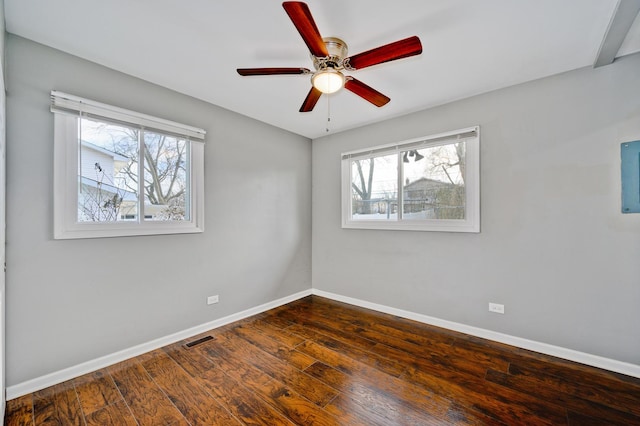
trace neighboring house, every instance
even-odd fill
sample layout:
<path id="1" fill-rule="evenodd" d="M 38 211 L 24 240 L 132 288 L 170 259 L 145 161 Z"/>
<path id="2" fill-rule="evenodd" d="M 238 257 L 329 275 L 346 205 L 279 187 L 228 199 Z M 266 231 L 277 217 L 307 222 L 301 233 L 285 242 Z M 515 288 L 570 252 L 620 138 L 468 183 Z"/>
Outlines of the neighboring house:
<path id="1" fill-rule="evenodd" d="M 465 209 L 464 203 L 465 195 L 464 186 L 422 177 L 412 182 L 407 182 L 403 188 L 404 194 L 404 214 L 419 214 L 420 218 L 427 219 L 464 219 Z"/>
<path id="2" fill-rule="evenodd" d="M 412 182 L 407 181 L 403 189 L 404 206 L 403 213 L 405 217 L 409 215 L 416 219 L 464 219 L 465 215 L 464 205 L 465 193 L 464 186 L 422 177 Z M 389 197 L 375 197 L 368 200 L 363 200 L 354 197 L 354 213 L 364 215 L 369 219 L 377 216 L 389 218 L 397 213 L 398 200 L 395 193 Z"/>
<path id="3" fill-rule="evenodd" d="M 124 189 L 122 183 L 118 181 L 117 174 L 129 163 L 129 158 L 86 141 L 82 141 L 80 153 L 81 175 L 81 184 L 78 196 L 78 215 L 79 221 L 107 221 L 135 219 L 137 215 L 137 197 L 134 192 Z"/>

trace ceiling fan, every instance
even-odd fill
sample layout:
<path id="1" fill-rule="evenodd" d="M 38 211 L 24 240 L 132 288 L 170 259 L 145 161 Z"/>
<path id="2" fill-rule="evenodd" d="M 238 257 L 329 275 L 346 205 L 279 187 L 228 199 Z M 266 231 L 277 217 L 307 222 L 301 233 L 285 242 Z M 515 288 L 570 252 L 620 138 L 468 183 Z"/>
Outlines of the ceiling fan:
<path id="1" fill-rule="evenodd" d="M 375 48 L 352 56 L 347 57 L 348 48 L 346 43 L 338 38 L 332 37 L 322 38 L 306 3 L 294 1 L 283 2 L 283 7 L 306 44 L 311 54 L 315 71 L 305 68 L 240 68 L 236 71 L 243 76 L 272 75 L 294 75 L 298 74 L 311 75 L 312 86 L 300 109 L 300 112 L 311 112 L 323 93 L 327 94 L 336 92 L 343 87 L 375 105 L 381 107 L 389 102 L 390 98 L 351 76 L 345 76 L 341 71 L 353 71 L 386 62 L 417 55 L 422 53 L 422 46 L 419 38 L 414 36 Z"/>

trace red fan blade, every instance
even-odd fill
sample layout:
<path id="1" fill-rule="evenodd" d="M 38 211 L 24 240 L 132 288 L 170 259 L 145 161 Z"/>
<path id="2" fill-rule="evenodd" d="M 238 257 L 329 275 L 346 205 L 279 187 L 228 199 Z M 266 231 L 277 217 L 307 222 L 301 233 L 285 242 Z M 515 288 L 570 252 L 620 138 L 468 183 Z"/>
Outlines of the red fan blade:
<path id="1" fill-rule="evenodd" d="M 416 35 L 408 38 L 360 53 L 348 58 L 349 65 L 354 69 L 360 69 L 374 65 L 399 59 L 417 55 L 422 53 L 422 46 L 420 40 Z"/>
<path id="2" fill-rule="evenodd" d="M 315 23 L 308 7 L 305 3 L 301 2 L 288 1 L 283 3 L 283 7 L 303 39 L 312 55 L 319 57 L 323 57 L 330 56 L 323 40 Z"/>
<path id="3" fill-rule="evenodd" d="M 246 76 L 269 75 L 280 75 L 299 74 L 303 74 L 310 73 L 310 70 L 306 68 L 241 68 L 237 69 L 239 75 Z"/>
<path id="4" fill-rule="evenodd" d="M 316 104 L 322 94 L 323 93 L 314 87 L 312 87 L 302 105 L 299 112 L 308 112 L 312 111 Z"/>
<path id="5" fill-rule="evenodd" d="M 373 104 L 378 107 L 382 107 L 390 101 L 390 98 L 372 88 L 371 87 L 352 77 L 347 77 L 344 87 L 348 90 L 352 92 Z"/>

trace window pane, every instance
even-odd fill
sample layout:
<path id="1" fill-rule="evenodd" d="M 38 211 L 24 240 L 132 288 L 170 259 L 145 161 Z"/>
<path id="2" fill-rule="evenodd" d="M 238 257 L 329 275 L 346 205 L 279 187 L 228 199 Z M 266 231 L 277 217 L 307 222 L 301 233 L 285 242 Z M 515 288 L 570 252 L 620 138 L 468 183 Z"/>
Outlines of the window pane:
<path id="1" fill-rule="evenodd" d="M 465 219 L 465 142 L 450 144 L 403 152 L 404 185 L 403 190 L 403 205 L 402 216 L 404 220 L 449 219 Z"/>
<path id="2" fill-rule="evenodd" d="M 188 153 L 188 144 L 186 140 L 162 134 L 150 132 L 145 132 L 144 137 L 145 150 L 144 167 L 144 202 L 145 220 L 166 221 L 181 221 L 190 220 L 189 203 L 189 183 L 187 171 Z"/>
<path id="3" fill-rule="evenodd" d="M 351 161 L 352 205 L 352 220 L 397 220 L 397 166 L 398 162 L 396 154 L 367 159 Z"/>
<path id="4" fill-rule="evenodd" d="M 79 125 L 79 161 L 78 192 L 78 222 L 114 222 L 122 220 L 136 220 L 138 213 L 137 188 L 138 159 L 138 131 L 130 128 L 112 124 L 83 118 Z"/>

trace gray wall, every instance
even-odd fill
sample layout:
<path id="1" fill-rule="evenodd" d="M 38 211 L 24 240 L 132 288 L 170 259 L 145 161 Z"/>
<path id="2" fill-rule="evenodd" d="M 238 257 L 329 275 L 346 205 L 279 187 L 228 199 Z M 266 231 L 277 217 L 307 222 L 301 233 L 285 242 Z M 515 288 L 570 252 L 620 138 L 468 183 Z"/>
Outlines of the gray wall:
<path id="1" fill-rule="evenodd" d="M 313 140 L 313 286 L 318 289 L 452 321 L 640 365 L 640 214 L 620 214 L 620 142 L 640 139 L 640 54 L 636 54 L 601 69 L 583 69 L 504 89 L 362 128 Z M 480 124 L 481 128 L 481 234 L 394 231 L 346 230 L 340 228 L 340 152 L 348 151 Z M 506 304 L 506 315 L 488 313 L 488 301 Z"/>
<path id="2" fill-rule="evenodd" d="M 0 0 L 0 66 L 4 67 L 5 61 L 4 52 L 5 54 L 5 38 L 6 36 L 5 32 L 6 28 L 5 17 L 4 4 L 4 0 Z"/>
<path id="3" fill-rule="evenodd" d="M 311 141 L 231 112 L 9 34 L 7 38 L 8 109 L 7 358 L 7 382 L 9 386 L 139 344 L 311 288 Z M 192 235 L 137 237 L 57 241 L 52 239 L 53 116 L 49 111 L 49 92 L 54 89 L 204 128 L 207 132 L 205 155 L 206 202 L 205 233 Z M 220 304 L 206 306 L 206 295 L 220 294 Z"/>
<path id="4" fill-rule="evenodd" d="M 4 246 L 6 227 L 5 215 L 6 169 L 5 165 L 6 159 L 5 155 L 6 129 L 5 123 L 6 111 L 5 102 L 0 103 L 0 246 L 0 265 L 5 264 L 5 246 Z M 0 390 L 3 394 L 2 401 L 0 401 L 0 417 L 4 416 L 5 405 L 4 400 L 5 382 L 5 326 L 5 279 L 4 272 L 0 270 Z M 1 74 L 0 81 L 0 91 L 5 92 L 4 54 L 5 38 L 5 27 L 4 0 L 0 0 L 0 70 Z"/>

